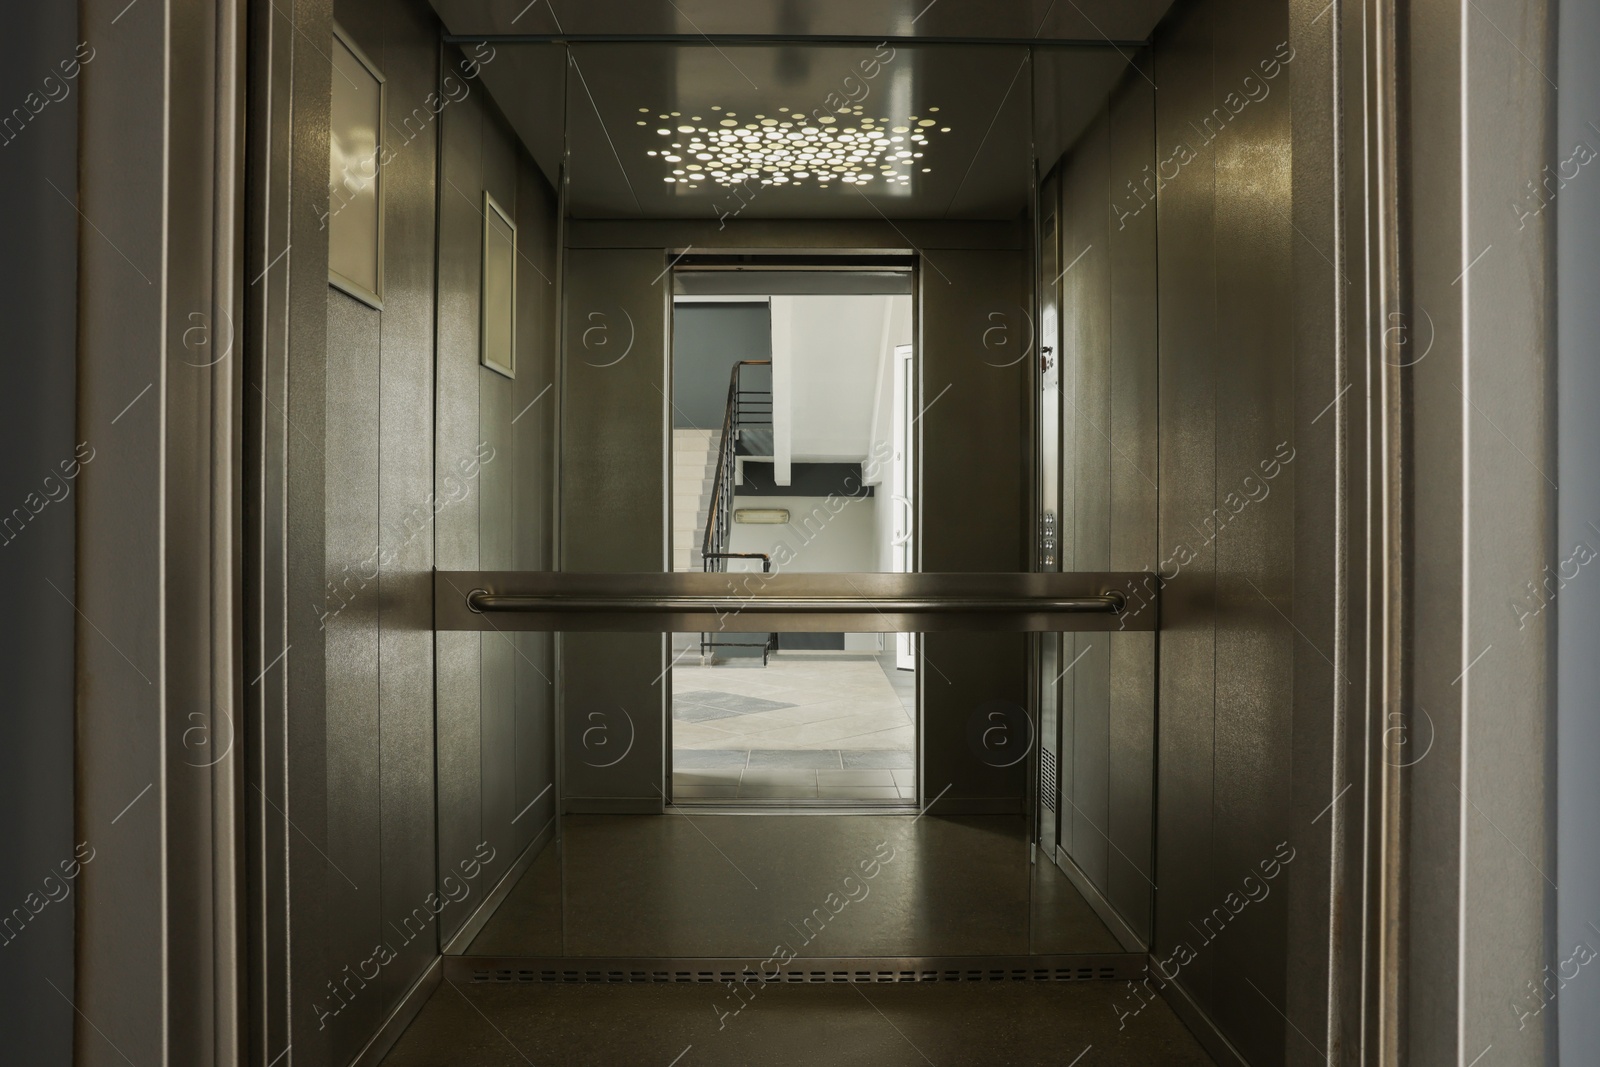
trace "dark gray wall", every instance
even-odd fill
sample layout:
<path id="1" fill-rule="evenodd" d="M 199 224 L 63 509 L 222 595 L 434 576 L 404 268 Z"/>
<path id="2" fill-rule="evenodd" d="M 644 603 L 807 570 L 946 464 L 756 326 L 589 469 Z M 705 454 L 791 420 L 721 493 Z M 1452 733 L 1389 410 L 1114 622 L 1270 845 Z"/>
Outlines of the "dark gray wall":
<path id="1" fill-rule="evenodd" d="M 1026 303 L 1028 253 L 1022 248 L 976 249 L 957 246 L 925 251 L 919 275 L 918 328 L 919 389 L 917 470 L 920 570 L 927 572 L 1018 571 L 1029 567 L 1032 432 L 1030 418 L 1033 360 L 1012 360 L 1009 346 L 987 347 L 996 320 L 1019 325 L 1014 316 Z M 1020 810 L 1027 782 L 1027 760 L 1007 767 L 995 767 L 971 744 L 971 718 L 992 700 L 1027 707 L 1026 634 L 970 633 L 926 633 L 919 644 L 919 676 L 923 700 L 921 787 L 928 802 L 942 794 L 935 811 Z"/>
<path id="2" fill-rule="evenodd" d="M 435 889 L 433 706 L 430 574 L 434 558 L 431 532 L 417 523 L 435 487 L 431 441 L 419 430 L 433 421 L 435 291 L 432 265 L 436 194 L 436 124 L 429 123 L 407 143 L 391 125 L 384 173 L 385 292 L 382 312 L 327 287 L 327 347 L 322 441 L 324 486 L 323 544 L 326 562 L 324 689 L 327 854 L 331 862 L 319 908 L 326 920 L 319 975 L 309 976 L 309 999 L 295 1008 L 311 1015 L 330 1064 L 346 1064 L 362 1049 L 437 952 L 435 924 L 409 919 Z M 438 86 L 436 19 L 421 1 L 335 0 L 334 17 L 387 78 L 388 114 L 407 115 Z M 326 986 L 360 970 L 380 943 L 397 954 L 366 986 L 339 990 L 349 1005 L 323 1022 L 317 1008 L 337 1010 L 340 1003 Z"/>
<path id="3" fill-rule="evenodd" d="M 766 360 L 771 358 L 771 333 L 770 310 L 767 304 L 711 303 L 703 304 L 679 304 L 674 308 L 672 357 L 673 399 L 673 424 L 675 428 L 715 429 L 722 425 L 732 365 L 742 360 Z M 761 379 L 770 383 L 770 375 Z"/>
<path id="4" fill-rule="evenodd" d="M 1263 898 L 1236 909 L 1246 879 L 1290 840 L 1291 730 L 1294 696 L 1293 567 L 1295 556 L 1295 412 L 1290 209 L 1289 80 L 1287 8 L 1276 0 L 1197 0 L 1176 7 L 1157 33 L 1144 70 L 1130 74 L 1069 153 L 1062 171 L 1062 264 L 1084 255 L 1063 280 L 1063 569 L 1152 570 L 1162 575 L 1160 657 L 1144 634 L 1068 638 L 1063 663 L 1077 662 L 1063 691 L 1063 846 L 1084 875 L 1163 961 L 1192 954 L 1175 979 L 1177 1001 L 1190 1000 L 1251 1064 L 1284 1063 L 1286 1027 L 1273 1006 L 1286 1002 L 1288 879 L 1280 875 Z"/>
<path id="5" fill-rule="evenodd" d="M 1215 935 L 1197 932 L 1243 883 L 1291 837 L 1289 773 L 1294 676 L 1294 505 L 1297 468 L 1279 450 L 1296 446 L 1290 211 L 1290 63 L 1284 64 L 1288 9 L 1277 0 L 1200 0 L 1172 13 L 1153 43 L 1157 161 L 1194 154 L 1158 192 L 1159 354 L 1159 561 L 1173 577 L 1163 588 L 1159 694 L 1156 951 L 1163 959 L 1186 943 L 1196 954 L 1176 981 L 1254 1065 L 1284 1062 L 1286 1028 L 1273 1006 L 1284 1004 L 1288 953 L 1285 881 L 1261 901 L 1249 903 Z M 1261 63 L 1278 63 L 1276 78 L 1264 79 Z M 1257 96 L 1239 108 L 1247 87 Z"/>
<path id="6" fill-rule="evenodd" d="M 1062 316 L 1061 361 L 1062 420 L 1061 570 L 1153 570 L 1157 547 L 1157 461 L 1156 212 L 1107 211 L 1128 196 L 1124 183 L 1153 161 L 1155 91 L 1142 76 L 1130 71 L 1063 162 L 1060 171 L 1060 255 Z M 1147 633 L 1065 635 L 1059 672 L 1072 665 L 1060 682 L 1062 722 L 1060 844 L 1082 875 L 1122 919 L 1139 943 L 1149 942 L 1153 879 L 1152 839 L 1155 705 L 1155 636 Z"/>
<path id="7" fill-rule="evenodd" d="M 385 292 L 381 311 L 325 285 L 327 344 L 325 387 L 310 373 L 290 415 L 291 433 L 319 433 L 289 476 L 322 472 L 320 511 L 290 509 L 290 528 L 325 554 L 325 589 L 291 625 L 321 633 L 320 695 L 302 689 L 297 714 L 308 728 L 314 700 L 322 718 L 322 790 L 326 839 L 317 844 L 327 866 L 318 896 L 298 896 L 296 908 L 319 913 L 317 945 L 295 959 L 297 1053 L 314 1063 L 345 1064 L 363 1050 L 453 932 L 463 928 L 553 815 L 553 673 L 548 636 L 435 639 L 432 629 L 431 569 L 482 566 L 534 569 L 549 565 L 553 411 L 537 399 L 553 373 L 554 195 L 513 138 L 479 82 L 461 76 L 463 56 L 451 51 L 446 70 L 467 88 L 435 117 L 425 103 L 440 83 L 437 23 L 426 3 L 339 0 L 334 16 L 387 78 L 390 150 L 384 166 Z M 478 206 L 487 187 L 519 220 L 518 376 L 514 381 L 479 366 L 478 341 L 482 220 Z M 365 983 L 357 978 L 380 944 L 396 955 Z M 459 864 L 485 858 L 494 856 L 465 878 Z"/>
<path id="8" fill-rule="evenodd" d="M 45 905 L 34 915 L 27 896 L 48 891 L 59 894 L 60 864 L 74 858 L 73 647 L 75 616 L 72 605 L 48 585 L 75 599 L 74 571 L 76 488 L 59 464 L 75 462 L 76 300 L 76 213 L 46 182 L 76 195 L 77 88 L 58 74 L 57 63 L 73 58 L 80 40 L 76 5 L 51 5 L 17 10 L 0 49 L 0 99 L 19 104 L 38 89 L 42 70 L 69 87 L 72 96 L 48 104 L 24 127 L 0 135 L 0 193 L 11 208 L 0 216 L 0 300 L 14 357 L 6 360 L 0 404 L 0 455 L 7 457 L 0 479 L 0 520 L 27 517 L 0 530 L 0 597 L 13 615 L 0 656 L 0 670 L 10 682 L 12 707 L 0 723 L 0 809 L 10 814 L 10 829 L 0 866 L 0 921 L 12 920 L 0 935 L 0 1032 L 19 1063 L 67 1063 L 72 1057 L 73 1011 L 45 980 L 70 993 L 73 987 L 74 902 L 70 899 Z M 18 928 L 12 910 L 20 908 L 28 918 Z"/>
<path id="9" fill-rule="evenodd" d="M 671 278 L 663 248 L 568 248 L 565 266 L 562 420 L 561 568 L 566 571 L 660 571 L 667 568 L 667 414 L 670 386 L 665 349 Z M 578 807 L 657 810 L 664 794 L 666 679 L 665 638 L 659 634 L 562 634 L 563 800 Z"/>
<path id="10" fill-rule="evenodd" d="M 439 227 L 438 418 L 434 489 L 441 502 L 436 525 L 438 566 L 443 569 L 541 570 L 552 566 L 555 424 L 556 197 L 531 158 L 522 150 L 496 104 L 479 85 L 443 113 Z M 553 638 L 548 634 L 436 634 L 440 877 L 455 876 L 485 842 L 494 856 L 462 905 L 441 915 L 441 936 L 470 935 L 482 919 L 484 896 L 507 877 L 532 844 L 549 840 L 555 810 Z M 514 380 L 481 365 L 479 349 L 483 195 L 486 190 L 517 219 L 517 366 Z M 462 54 L 447 48 L 447 63 L 459 69 Z"/>

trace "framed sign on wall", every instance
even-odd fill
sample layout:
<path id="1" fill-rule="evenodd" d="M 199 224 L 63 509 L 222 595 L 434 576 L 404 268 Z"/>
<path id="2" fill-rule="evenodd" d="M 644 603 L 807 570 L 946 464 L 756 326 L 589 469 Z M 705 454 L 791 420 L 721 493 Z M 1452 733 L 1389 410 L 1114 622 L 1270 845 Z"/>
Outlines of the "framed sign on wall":
<path id="1" fill-rule="evenodd" d="M 515 377 L 515 333 L 516 227 L 511 215 L 485 190 L 483 215 L 484 219 L 482 281 L 481 361 L 484 366 L 509 377 Z"/>
<path id="2" fill-rule="evenodd" d="M 380 158 L 385 107 L 385 78 L 336 23 L 331 48 L 330 171 L 326 223 L 329 233 L 329 284 L 380 310 L 383 294 L 383 192 Z"/>

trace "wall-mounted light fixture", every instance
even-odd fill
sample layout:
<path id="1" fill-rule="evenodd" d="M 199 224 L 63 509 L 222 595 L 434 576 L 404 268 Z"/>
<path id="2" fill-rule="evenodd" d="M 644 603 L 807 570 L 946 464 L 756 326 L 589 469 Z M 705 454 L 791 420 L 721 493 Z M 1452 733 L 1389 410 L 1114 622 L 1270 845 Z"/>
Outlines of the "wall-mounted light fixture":
<path id="1" fill-rule="evenodd" d="M 790 513 L 787 509 L 775 508 L 764 509 L 754 508 L 742 508 L 734 510 L 734 522 L 741 524 L 788 524 L 790 517 Z"/>

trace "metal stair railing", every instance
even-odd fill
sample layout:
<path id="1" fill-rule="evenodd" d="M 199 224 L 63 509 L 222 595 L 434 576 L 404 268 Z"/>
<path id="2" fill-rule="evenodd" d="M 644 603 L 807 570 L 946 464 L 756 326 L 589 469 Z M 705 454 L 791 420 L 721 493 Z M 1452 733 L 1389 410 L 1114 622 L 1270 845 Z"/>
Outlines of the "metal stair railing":
<path id="1" fill-rule="evenodd" d="M 770 573 L 770 556 L 764 553 L 729 552 L 727 546 L 731 531 L 738 444 L 742 431 L 757 427 L 772 427 L 773 398 L 771 390 L 745 389 L 741 378 L 746 366 L 771 366 L 771 360 L 743 360 L 734 365 L 731 372 L 706 524 L 701 543 L 702 571 L 707 572 L 726 572 L 728 559 L 761 559 L 763 573 Z M 763 667 L 776 646 L 777 635 L 773 632 L 764 642 L 712 642 L 710 633 L 701 633 L 701 656 L 721 647 L 760 647 Z"/>

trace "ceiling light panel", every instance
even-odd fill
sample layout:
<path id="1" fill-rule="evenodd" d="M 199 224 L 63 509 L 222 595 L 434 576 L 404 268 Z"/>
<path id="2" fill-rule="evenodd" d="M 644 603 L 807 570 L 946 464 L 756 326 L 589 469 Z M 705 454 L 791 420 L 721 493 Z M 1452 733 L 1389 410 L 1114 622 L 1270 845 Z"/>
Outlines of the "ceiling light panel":
<path id="1" fill-rule="evenodd" d="M 931 171 L 923 156 L 932 138 L 952 131 L 939 123 L 937 106 L 899 119 L 868 115 L 860 105 L 814 118 L 785 107 L 772 112 L 742 116 L 719 106 L 709 107 L 703 115 L 638 108 L 637 125 L 654 128 L 658 145 L 647 153 L 662 165 L 664 182 L 683 186 L 800 185 L 813 182 L 823 187 L 836 183 L 858 187 L 874 183 L 890 187 L 909 185 L 912 174 Z"/>

